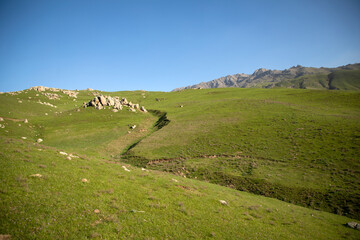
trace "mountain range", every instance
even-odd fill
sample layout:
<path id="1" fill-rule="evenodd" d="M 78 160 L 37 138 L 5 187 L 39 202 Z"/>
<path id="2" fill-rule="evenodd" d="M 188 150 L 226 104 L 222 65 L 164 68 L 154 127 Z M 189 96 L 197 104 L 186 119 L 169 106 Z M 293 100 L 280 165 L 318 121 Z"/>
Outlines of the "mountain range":
<path id="1" fill-rule="evenodd" d="M 186 89 L 196 89 L 219 88 L 237 87 L 238 88 L 277 88 L 281 87 L 288 88 L 313 89 L 354 90 L 360 90 L 360 63 L 356 63 L 334 68 L 328 68 L 322 67 L 318 68 L 312 67 L 304 67 L 300 65 L 294 66 L 288 69 L 282 70 L 271 70 L 263 68 L 259 68 L 252 74 L 248 74 L 240 73 L 226 76 L 207 82 L 203 82 L 193 85 L 174 89 L 173 91 L 178 91 Z"/>

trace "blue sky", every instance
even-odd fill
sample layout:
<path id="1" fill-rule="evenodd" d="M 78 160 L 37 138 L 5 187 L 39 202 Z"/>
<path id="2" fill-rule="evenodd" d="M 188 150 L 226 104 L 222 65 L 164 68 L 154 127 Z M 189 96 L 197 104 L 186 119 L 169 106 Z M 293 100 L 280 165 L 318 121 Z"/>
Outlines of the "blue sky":
<path id="1" fill-rule="evenodd" d="M 133 0 L 123 1 L 101 0 L 97 1 L 85 0 L 0 0 L 0 91 L 16 91 L 39 85 L 69 89 L 84 89 L 88 87 L 107 91 L 128 90 L 170 91 L 175 88 L 212 80 L 226 75 L 238 73 L 251 73 L 261 67 L 272 69 L 284 69 L 296 65 L 320 67 L 332 67 L 360 62 L 360 1 L 356 0 L 296 0 L 279 1 L 181 0 L 177 1 L 165 0 Z"/>

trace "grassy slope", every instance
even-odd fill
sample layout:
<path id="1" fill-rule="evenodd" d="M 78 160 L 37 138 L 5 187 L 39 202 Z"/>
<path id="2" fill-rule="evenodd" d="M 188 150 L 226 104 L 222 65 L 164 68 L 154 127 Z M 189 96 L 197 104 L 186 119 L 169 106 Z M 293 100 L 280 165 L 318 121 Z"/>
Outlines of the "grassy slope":
<path id="1" fill-rule="evenodd" d="M 202 182 L 177 178 L 181 183 L 172 182 L 173 176 L 156 172 L 144 172 L 132 167 L 132 174 L 125 173 L 120 165 L 107 162 L 110 157 L 120 153 L 138 139 L 145 138 L 127 153 L 131 155 L 149 159 L 176 158 L 171 162 L 146 166 L 158 169 L 180 172 L 193 177 L 204 178 L 204 168 L 206 176 L 230 180 L 229 176 L 253 179 L 263 178 L 270 183 L 277 183 L 287 186 L 308 185 L 312 188 L 324 189 L 327 183 L 336 184 L 336 189 L 353 191 L 357 200 L 358 188 L 358 164 L 352 160 L 358 148 L 358 127 L 354 126 L 358 118 L 358 94 L 347 92 L 334 92 L 287 90 L 223 89 L 172 93 L 149 93 L 137 92 L 110 93 L 114 96 L 125 96 L 132 101 L 167 113 L 171 123 L 158 131 L 150 126 L 157 118 L 149 114 L 137 114 L 126 112 L 113 113 L 109 110 L 96 111 L 92 109 L 75 111 L 83 102 L 92 99 L 92 93 L 85 91 L 80 93 L 77 101 L 63 95 L 62 100 L 49 100 L 40 95 L 41 100 L 57 104 L 57 109 L 35 103 L 36 93 L 32 91 L 15 96 L 0 95 L 0 116 L 5 118 L 5 128 L 0 130 L 2 138 L 1 171 L 1 233 L 9 233 L 20 238 L 82 238 L 100 236 L 104 238 L 205 238 L 213 236 L 220 239 L 229 238 L 283 238 L 306 239 L 310 236 L 320 239 L 357 238 L 359 233 L 340 225 L 350 220 L 342 217 L 306 209 L 272 199 L 265 198 Z M 326 149 L 309 151 L 309 142 L 296 135 L 300 125 L 304 129 L 300 132 L 312 136 L 312 145 Z M 68 160 L 58 154 L 59 149 L 83 155 L 83 159 Z M 292 144 L 296 144 L 297 158 L 289 157 Z M 131 134 L 127 134 L 128 124 L 140 124 Z M 197 157 L 204 154 L 209 155 L 232 154 L 235 156 Z M 39 179 L 28 176 L 39 172 L 46 177 Z M 230 202 L 228 207 L 219 205 L 220 198 Z M 44 138 L 43 145 L 32 144 L 39 137 Z M 84 184 L 79 181 L 84 177 L 90 180 L 90 184 Z M 300 153 L 312 153 L 309 159 L 304 158 Z M 30 119 L 27 125 L 15 119 Z M 323 161 L 311 161 L 324 154 Z M 145 213 L 132 213 L 132 209 L 145 211 Z M 324 139 L 330 144 L 338 143 L 327 148 Z M 95 208 L 100 210 L 100 214 L 92 213 Z M 18 139 L 23 136 L 29 137 L 24 141 Z M 334 154 L 327 153 L 335 147 Z M 96 132 L 88 137 L 87 132 Z"/>
<path id="2" fill-rule="evenodd" d="M 190 177 L 195 177 L 253 192 L 308 206 L 342 214 L 359 217 L 359 174 L 360 168 L 358 160 L 360 128 L 358 124 L 360 115 L 360 94 L 355 92 L 278 89 L 267 90 L 261 89 L 209 89 L 205 90 L 193 90 L 171 93 L 150 93 L 146 101 L 147 106 L 167 112 L 170 124 L 142 141 L 127 154 L 137 157 L 128 160 L 132 163 L 173 172 Z M 155 98 L 164 99 L 156 102 Z"/>
<path id="3" fill-rule="evenodd" d="M 344 71 L 337 71 L 330 75 L 330 89 L 334 89 L 353 90 L 359 90 L 360 88 L 360 71 L 358 70 L 346 70 L 348 71 L 342 70 Z"/>
<path id="4" fill-rule="evenodd" d="M 293 79 L 287 80 L 282 81 L 274 85 L 276 87 L 296 88 L 301 89 L 325 89 L 348 90 L 360 90 L 360 70 L 338 70 L 328 75 L 327 74 L 307 75 Z"/>
<path id="5" fill-rule="evenodd" d="M 155 171 L 148 172 L 129 166 L 130 172 L 123 171 L 122 165 L 104 161 L 93 157 L 68 160 L 55 149 L 36 144 L 29 140 L 21 140 L 0 136 L 1 145 L 0 180 L 0 234 L 9 234 L 15 239 L 86 239 L 90 238 L 105 239 L 224 239 L 359 239 L 359 231 L 347 228 L 343 224 L 352 220 L 345 217 L 304 208 L 273 199 L 262 197 L 199 181 L 187 179 Z M 226 200 L 229 206 L 221 205 L 219 200 Z M 41 178 L 31 177 L 32 174 L 42 174 Z M 87 183 L 81 182 L 83 178 L 89 179 Z M 98 208 L 99 214 L 93 211 Z"/>
<path id="6" fill-rule="evenodd" d="M 305 89 L 328 89 L 329 87 L 329 83 L 328 76 L 325 74 L 321 74 L 317 75 L 308 75 L 289 80 L 284 80 L 274 85 L 277 87 L 284 87 L 288 88 Z"/>

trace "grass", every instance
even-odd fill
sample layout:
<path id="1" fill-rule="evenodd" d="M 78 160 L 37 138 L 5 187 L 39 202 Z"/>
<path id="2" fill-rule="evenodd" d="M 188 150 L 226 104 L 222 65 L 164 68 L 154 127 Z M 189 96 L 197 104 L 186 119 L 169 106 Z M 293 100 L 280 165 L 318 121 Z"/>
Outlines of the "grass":
<path id="1" fill-rule="evenodd" d="M 127 154 L 128 162 L 142 166 L 146 166 L 154 160 L 164 160 L 159 164 L 150 164 L 152 168 L 200 178 L 205 175 L 209 181 L 226 185 L 229 180 L 239 183 L 235 188 L 250 190 L 260 181 L 264 183 L 264 189 L 252 191 L 302 205 L 359 218 L 358 212 L 359 183 L 356 179 L 359 174 L 359 164 L 356 160 L 359 152 L 359 94 L 355 92 L 336 92 L 308 90 L 276 89 L 269 90 L 261 89 L 208 89 L 206 90 L 190 90 L 174 93 L 152 93 L 166 100 L 146 103 L 152 107 L 167 112 L 170 124 L 142 141 Z M 224 165 L 221 160 L 224 155 L 231 158 L 236 165 L 227 167 L 227 171 L 218 170 Z M 247 169 L 237 168 L 236 164 L 242 164 L 249 159 L 255 163 L 250 175 Z M 297 188 L 300 186 L 314 198 L 310 201 L 304 201 L 303 196 Z M 244 182 L 235 179 L 244 177 L 248 186 L 244 187 Z M 216 156 L 210 161 L 206 156 Z M 277 191 L 273 188 L 281 189 L 282 195 Z"/>
<path id="2" fill-rule="evenodd" d="M 113 96 L 122 96 L 151 110 L 147 113 L 133 113 L 125 110 L 115 113 L 109 109 L 97 110 L 80 106 L 94 97 L 92 91 L 80 91 L 76 100 L 60 93 L 61 100 L 50 100 L 35 91 L 26 91 L 14 96 L 7 94 L 0 95 L 0 112 L 5 128 L 0 128 L 1 153 L 0 158 L 0 195 L 1 207 L 0 234 L 10 234 L 16 239 L 85 239 L 89 238 L 108 239 L 157 239 L 161 238 L 230 239 L 276 239 L 359 239 L 358 231 L 342 226 L 352 218 L 359 219 L 359 164 L 358 159 L 360 135 L 359 121 L 360 113 L 360 94 L 356 92 L 283 89 L 226 89 L 189 90 L 169 93 L 137 91 L 102 93 Z M 75 154 L 80 157 L 69 160 L 59 151 Z M 52 103 L 56 108 L 36 103 L 40 101 Z M 229 205 L 221 205 L 219 200 L 226 200 Z M 45 140 L 40 144 L 35 143 L 39 137 Z M 127 166 L 132 172 L 126 172 L 121 166 Z M 151 171 L 143 171 L 135 166 L 144 167 Z M 42 174 L 40 178 L 32 177 L 33 174 Z M 138 126 L 133 130 L 129 129 L 133 124 Z M 283 201 L 265 197 L 259 195 L 277 198 Z M 81 182 L 84 177 L 88 183 Z"/>
<path id="3" fill-rule="evenodd" d="M 91 157 L 68 160 L 55 149 L 32 143 L 32 141 L 1 137 L 2 146 L 0 168 L 1 178 L 0 187 L 1 205 L 0 234 L 9 234 L 16 239 L 158 239 L 166 238 L 175 239 L 237 239 L 241 238 L 256 239 L 358 239 L 360 233 L 343 225 L 352 219 L 332 214 L 308 209 L 269 198 L 262 197 L 199 181 L 179 177 L 156 171 L 145 171 L 129 166 L 130 172 L 123 171 L 122 164 L 116 164 Z M 229 205 L 222 205 L 219 200 L 226 200 Z M 30 177 L 35 173 L 43 175 L 41 177 Z M 87 179 L 86 183 L 82 182 L 83 177 Z"/>

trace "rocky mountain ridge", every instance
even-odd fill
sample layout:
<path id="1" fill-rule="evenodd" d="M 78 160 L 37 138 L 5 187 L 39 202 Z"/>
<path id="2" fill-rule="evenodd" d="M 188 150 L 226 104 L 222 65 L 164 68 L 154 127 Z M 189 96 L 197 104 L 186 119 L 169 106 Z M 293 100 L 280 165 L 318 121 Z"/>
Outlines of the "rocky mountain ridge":
<path id="1" fill-rule="evenodd" d="M 174 89 L 173 91 L 178 91 L 186 89 L 195 89 L 218 88 L 236 87 L 241 88 L 269 88 L 280 87 L 301 88 L 320 88 L 331 89 L 330 82 L 331 74 L 337 71 L 345 70 L 360 70 L 360 63 L 350 64 L 334 68 L 324 68 L 304 67 L 300 65 L 294 66 L 288 69 L 282 70 L 271 70 L 263 68 L 259 68 L 252 74 L 244 74 L 244 73 L 225 76 L 208 82 L 203 82 L 193 85 Z M 307 87 L 303 85 L 303 87 L 299 87 L 300 83 L 294 84 L 289 84 L 289 82 L 298 79 L 302 81 L 301 77 L 305 77 L 306 75 L 311 77 L 318 76 L 322 77 L 322 81 L 310 79 L 312 82 L 311 87 Z M 308 77 L 307 81 L 309 81 Z"/>

